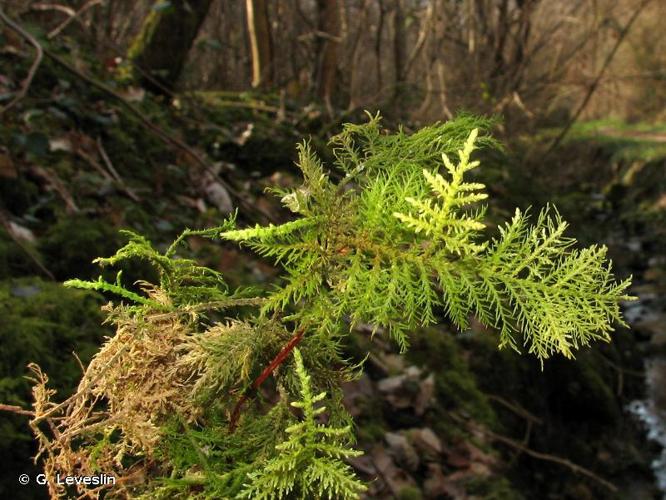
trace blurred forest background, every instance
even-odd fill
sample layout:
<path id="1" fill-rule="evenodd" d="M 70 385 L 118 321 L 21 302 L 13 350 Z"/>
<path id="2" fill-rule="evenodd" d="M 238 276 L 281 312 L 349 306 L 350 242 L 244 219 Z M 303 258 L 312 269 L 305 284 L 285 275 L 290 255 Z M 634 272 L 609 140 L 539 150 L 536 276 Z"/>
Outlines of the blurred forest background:
<path id="1" fill-rule="evenodd" d="M 103 296 L 63 288 L 59 283 L 69 278 L 91 279 L 99 274 L 91 259 L 112 254 L 124 241 L 117 229 L 129 227 L 164 245 L 185 227 L 210 228 L 238 207 L 242 224 L 284 220 L 290 215 L 264 188 L 298 184 L 294 163 L 297 142 L 305 138 L 327 159 L 326 141 L 346 122 L 363 122 L 365 110 L 382 113 L 386 128 L 409 130 L 465 112 L 497 117 L 494 133 L 506 149 L 481 152 L 483 176 L 491 194 L 490 218 L 497 223 L 511 215 L 514 208 L 555 203 L 582 244 L 608 244 L 618 277 L 634 276 L 633 294 L 640 299 L 624 306 L 631 328 L 618 328 L 613 343 L 584 350 L 575 362 L 552 360 L 541 371 L 536 360 L 496 350 L 496 336 L 477 325 L 458 335 L 449 324 L 415 334 L 412 349 L 402 358 L 388 341 L 362 330 L 346 348 L 352 358 L 371 350 L 364 377 L 347 388 L 347 404 L 358 425 L 359 446 L 367 452 L 353 466 L 370 483 L 371 498 L 657 498 L 666 492 L 666 221 L 666 7 L 662 0 L 95 0 L 64 1 L 0 0 L 0 404 L 31 407 L 27 363 L 39 362 L 63 397 L 71 392 L 80 374 L 78 358 L 85 364 L 108 331 L 100 325 Z M 19 487 L 18 474 L 33 471 L 34 445 L 23 415 L 0 413 L 0 497 L 37 498 L 45 494 L 38 486 Z M 187 251 L 204 264 L 222 271 L 232 284 L 270 284 L 279 271 L 242 251 L 193 237 Z M 126 281 L 148 277 L 139 265 L 125 271 Z"/>

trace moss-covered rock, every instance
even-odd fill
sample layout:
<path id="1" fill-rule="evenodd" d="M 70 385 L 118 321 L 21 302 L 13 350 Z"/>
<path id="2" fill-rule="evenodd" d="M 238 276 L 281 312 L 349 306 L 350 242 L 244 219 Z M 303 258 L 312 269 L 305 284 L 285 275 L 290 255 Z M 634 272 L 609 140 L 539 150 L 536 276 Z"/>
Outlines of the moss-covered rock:
<path id="1" fill-rule="evenodd" d="M 99 268 L 92 263 L 93 259 L 99 256 L 111 255 L 119 245 L 120 239 L 116 230 L 106 223 L 83 216 L 61 218 L 55 225 L 50 226 L 40 242 L 39 247 L 41 251 L 48 259 L 48 267 L 58 279 L 64 280 L 75 276 L 82 279 L 96 277 L 99 273 Z"/>

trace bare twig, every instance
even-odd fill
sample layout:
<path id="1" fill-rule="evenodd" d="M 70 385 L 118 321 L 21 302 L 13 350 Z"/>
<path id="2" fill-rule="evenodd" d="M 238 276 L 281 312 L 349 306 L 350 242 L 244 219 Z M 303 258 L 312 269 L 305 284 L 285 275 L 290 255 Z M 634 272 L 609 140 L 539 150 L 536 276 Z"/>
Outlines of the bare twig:
<path id="1" fill-rule="evenodd" d="M 128 348 L 128 345 L 123 345 L 112 357 L 84 386 L 80 388 L 71 396 L 64 401 L 54 406 L 47 411 L 37 416 L 32 423 L 36 425 L 39 422 L 48 418 L 62 409 L 66 407 L 88 392 L 93 386 L 120 357 Z"/>
<path id="2" fill-rule="evenodd" d="M 403 69 L 403 73 L 402 78 L 406 78 L 408 76 L 412 66 L 423 47 L 429 31 L 434 12 L 434 7 L 430 1 L 427 5 L 426 12 L 417 40 L 411 52 Z"/>
<path id="3" fill-rule="evenodd" d="M 74 16 L 76 13 L 76 11 L 70 7 L 64 5 L 53 3 L 49 3 L 40 2 L 29 5 L 29 10 L 42 11 L 49 11 L 49 10 L 61 12 L 69 16 Z"/>
<path id="4" fill-rule="evenodd" d="M 510 402 L 503 398 L 497 395 L 493 394 L 488 394 L 488 398 L 495 401 L 499 403 L 517 415 L 520 416 L 529 422 L 540 425 L 544 422 L 542 420 L 535 416 L 525 409 L 514 402 Z"/>
<path id="5" fill-rule="evenodd" d="M 26 410 L 19 406 L 14 405 L 0 404 L 0 411 L 13 413 L 21 415 L 30 416 L 34 416 L 34 411 Z"/>
<path id="6" fill-rule="evenodd" d="M 635 10 L 629 20 L 618 34 L 615 44 L 607 56 L 595 79 L 590 85 L 581 103 L 574 114 L 571 117 L 563 129 L 553 141 L 545 154 L 548 155 L 558 147 L 576 122 L 588 104 L 602 79 L 607 69 L 614 58 L 620 46 L 625 39 L 635 21 L 644 9 L 652 0 L 643 0 Z"/>
<path id="7" fill-rule="evenodd" d="M 12 229 L 10 223 L 8 216 L 0 210 L 0 225 L 5 228 L 7 234 L 11 237 L 14 242 L 31 260 L 40 271 L 52 281 L 56 280 L 52 272 L 44 265 L 36 254 L 28 247 L 21 242 Z"/>
<path id="8" fill-rule="evenodd" d="M 12 100 L 0 111 L 0 115 L 8 110 L 18 103 L 23 98 L 24 98 L 41 63 L 43 58 L 43 48 L 35 38 L 28 32 L 6 15 L 2 8 L 0 6 L 0 19 L 11 29 L 17 33 L 31 44 L 35 48 L 36 54 L 27 76 L 21 85 L 21 87 Z"/>
<path id="9" fill-rule="evenodd" d="M 46 183 L 46 188 L 54 190 L 62 199 L 66 206 L 67 213 L 70 214 L 78 213 L 80 210 L 76 204 L 72 195 L 67 189 L 65 185 L 54 170 L 44 168 L 38 165 L 32 165 L 28 167 L 28 172 L 32 175 L 41 179 Z"/>
<path id="10" fill-rule="evenodd" d="M 104 147 L 100 137 L 97 137 L 97 143 L 98 151 L 108 170 L 126 195 L 131 199 L 136 202 L 140 202 L 141 200 L 124 182 L 113 165 Z"/>
<path id="11" fill-rule="evenodd" d="M 491 439 L 502 443 L 520 451 L 534 458 L 541 460 L 559 464 L 568 468 L 574 472 L 584 475 L 598 482 L 612 492 L 617 492 L 618 488 L 610 482 L 602 478 L 590 470 L 586 468 L 574 463 L 569 460 L 555 455 L 538 452 L 512 439 L 493 432 L 473 423 L 454 413 L 448 413 L 452 418 L 472 430 L 482 433 Z"/>
<path id="12" fill-rule="evenodd" d="M 91 0 L 85 4 L 77 11 L 70 14 L 68 13 L 69 17 L 54 29 L 48 33 L 47 38 L 50 40 L 57 36 L 72 22 L 80 17 L 84 13 L 91 8 L 104 2 L 104 0 Z"/>
<path id="13" fill-rule="evenodd" d="M 82 159 L 95 169 L 98 173 L 108 181 L 114 181 L 114 179 L 109 172 L 107 172 L 101 164 L 94 158 L 86 152 L 80 148 L 76 148 L 76 155 Z"/>

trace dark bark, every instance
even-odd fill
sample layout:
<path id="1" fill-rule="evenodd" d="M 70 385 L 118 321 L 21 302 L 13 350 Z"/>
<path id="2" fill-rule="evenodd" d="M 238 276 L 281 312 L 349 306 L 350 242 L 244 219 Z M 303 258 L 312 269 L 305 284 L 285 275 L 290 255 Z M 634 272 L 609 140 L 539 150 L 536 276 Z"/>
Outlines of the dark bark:
<path id="1" fill-rule="evenodd" d="M 128 56 L 140 67 L 150 75 L 149 77 L 141 76 L 139 78 L 143 86 L 156 93 L 164 93 L 174 89 L 177 81 L 181 74 L 191 47 L 208 12 L 212 0 L 171 0 L 169 8 L 153 9 L 146 19 L 139 34 L 131 45 Z"/>
<path id="2" fill-rule="evenodd" d="M 317 52 L 318 56 L 315 81 L 316 85 L 317 95 L 325 104 L 329 112 L 332 113 L 332 100 L 334 95 L 338 61 L 338 49 L 340 33 L 340 16 L 338 0 L 317 0 L 318 22 L 318 32 Z"/>
<path id="3" fill-rule="evenodd" d="M 405 90 L 405 77 L 404 73 L 406 40 L 404 26 L 405 20 L 402 5 L 402 0 L 395 0 L 394 4 L 393 19 L 394 33 L 393 46 L 394 66 L 395 70 L 394 77 L 394 81 L 393 98 L 395 103 L 400 104 Z"/>

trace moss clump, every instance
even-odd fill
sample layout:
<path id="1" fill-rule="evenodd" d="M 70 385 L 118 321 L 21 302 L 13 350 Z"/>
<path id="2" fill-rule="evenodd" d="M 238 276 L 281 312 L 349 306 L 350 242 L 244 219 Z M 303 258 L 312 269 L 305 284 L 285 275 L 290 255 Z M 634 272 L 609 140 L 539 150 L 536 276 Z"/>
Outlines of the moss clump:
<path id="1" fill-rule="evenodd" d="M 399 500 L 422 500 L 423 496 L 421 492 L 418 487 L 412 486 L 406 486 L 399 490 L 398 497 Z"/>
<path id="2" fill-rule="evenodd" d="M 513 489 L 509 481 L 503 477 L 492 476 L 487 478 L 476 478 L 472 479 L 466 483 L 466 492 L 476 498 L 482 498 L 485 500 L 521 500 L 523 496 Z"/>
<path id="3" fill-rule="evenodd" d="M 35 272 L 35 264 L 31 261 L 29 257 L 9 236 L 4 229 L 0 228 L 0 279 L 6 279 L 10 277 L 31 274 Z"/>
<path id="4" fill-rule="evenodd" d="M 48 267 L 58 279 L 66 279 L 73 275 L 89 278 L 94 278 L 99 272 L 92 262 L 97 256 L 113 254 L 119 243 L 117 232 L 105 223 L 82 216 L 62 218 L 54 225 L 49 228 L 40 243 L 39 248 L 44 255 L 48 256 Z"/>

